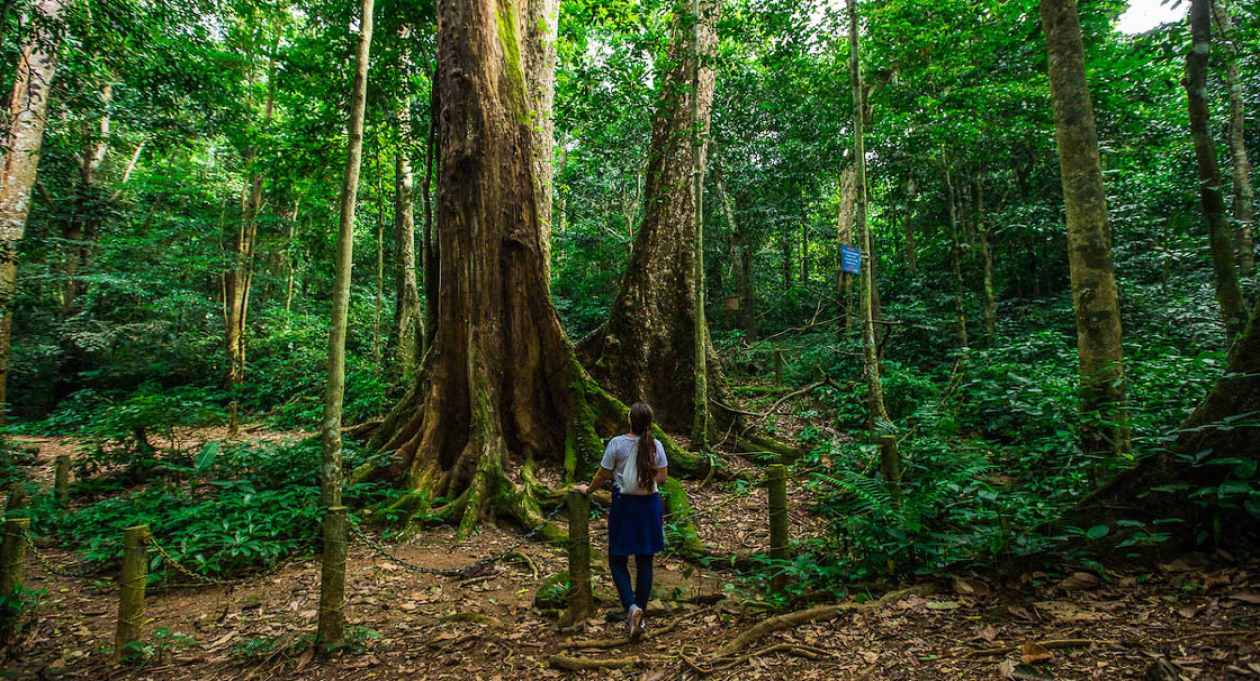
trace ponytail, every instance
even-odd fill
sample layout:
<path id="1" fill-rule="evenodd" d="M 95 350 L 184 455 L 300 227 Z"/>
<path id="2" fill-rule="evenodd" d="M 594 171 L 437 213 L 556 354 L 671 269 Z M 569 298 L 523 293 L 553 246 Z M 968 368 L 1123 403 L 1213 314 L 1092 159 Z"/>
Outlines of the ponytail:
<path id="1" fill-rule="evenodd" d="M 646 402 L 637 402 L 630 408 L 630 423 L 632 432 L 639 436 L 639 440 L 636 451 L 637 476 L 638 487 L 647 490 L 653 489 L 659 469 L 656 464 L 656 442 L 652 435 L 652 424 L 654 416 L 652 408 Z"/>

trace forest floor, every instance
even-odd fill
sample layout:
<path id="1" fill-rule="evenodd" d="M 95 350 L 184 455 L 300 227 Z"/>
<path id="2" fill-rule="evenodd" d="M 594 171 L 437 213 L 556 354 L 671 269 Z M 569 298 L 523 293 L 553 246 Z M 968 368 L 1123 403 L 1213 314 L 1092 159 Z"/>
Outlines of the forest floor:
<path id="1" fill-rule="evenodd" d="M 1235 679 L 1260 678 L 1260 561 L 1238 562 L 1227 555 L 1184 554 L 1147 567 L 1097 575 L 1066 564 L 1056 571 L 963 576 L 915 585 L 888 585 L 885 597 L 873 586 L 873 600 L 823 612 L 825 617 L 755 639 L 734 656 L 712 657 L 721 646 L 771 615 L 756 603 L 747 577 L 711 565 L 697 565 L 667 554 L 657 560 L 657 600 L 649 609 L 649 636 L 638 644 L 589 643 L 590 639 L 618 639 L 624 631 L 603 561 L 596 565 L 598 615 L 566 631 L 557 627 L 555 615 L 534 608 L 535 590 L 567 564 L 564 552 L 552 546 L 530 541 L 519 549 L 534 565 L 518 559 L 497 564 L 488 575 L 463 580 L 413 572 L 376 554 L 360 540 L 350 545 L 346 613 L 353 646 L 324 659 L 302 644 L 316 628 L 319 561 L 306 555 L 272 574 L 222 586 L 155 591 L 146 599 L 145 634 L 155 653 L 143 667 L 119 667 L 111 661 L 118 593 L 108 580 L 78 580 L 52 575 L 35 557 L 27 556 L 26 585 L 46 591 L 29 625 L 1 652 L 0 678 L 75 679 L 426 679 L 513 680 L 545 678 L 606 679 L 1002 679 Z M 765 550 L 768 543 L 764 488 L 736 496 L 687 482 L 699 519 L 700 538 L 722 552 Z M 436 528 L 391 549 L 403 561 L 434 568 L 463 567 L 516 543 L 517 528 L 489 526 L 466 542 L 455 543 L 451 527 Z M 792 482 L 794 536 L 822 533 L 823 522 L 807 512 L 809 490 Z M 72 441 L 25 437 L 40 448 L 35 477 L 50 478 L 54 455 L 75 452 Z M 622 659 L 633 666 L 571 672 L 554 667 L 557 655 L 603 661 Z M 72 552 L 49 547 L 39 552 L 55 565 L 77 562 Z M 594 551 L 602 557 L 603 521 L 591 527 Z M 1150 676 L 1157 659 L 1172 664 L 1164 675 Z"/>

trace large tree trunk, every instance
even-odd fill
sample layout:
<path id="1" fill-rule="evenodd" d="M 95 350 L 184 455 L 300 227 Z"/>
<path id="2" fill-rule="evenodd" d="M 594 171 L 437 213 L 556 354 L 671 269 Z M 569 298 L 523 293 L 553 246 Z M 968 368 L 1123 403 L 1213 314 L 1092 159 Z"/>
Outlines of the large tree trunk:
<path id="1" fill-rule="evenodd" d="M 1233 40 L 1232 20 L 1224 0 L 1213 0 L 1212 9 L 1221 37 L 1221 44 L 1226 52 L 1225 79 L 1229 94 L 1229 143 L 1233 163 L 1232 168 L 1234 191 L 1235 240 L 1239 254 L 1239 265 L 1242 275 L 1249 276 L 1253 273 L 1255 265 L 1255 246 L 1253 234 L 1255 195 L 1251 177 L 1252 168 L 1245 142 L 1245 113 L 1242 82 L 1238 60 L 1239 56 Z"/>
<path id="2" fill-rule="evenodd" d="M 413 187 L 413 172 L 408 151 L 410 147 L 405 142 L 395 155 L 396 204 L 394 225 L 398 259 L 397 266 L 395 328 L 398 368 L 399 374 L 408 380 L 414 379 L 424 348 L 424 319 L 420 304 L 416 266 Z M 399 121 L 400 134 L 403 140 L 409 139 L 411 128 L 409 108 L 403 107 L 397 114 Z"/>
<path id="3" fill-rule="evenodd" d="M 552 203 L 554 191 L 554 166 L 553 162 L 555 141 L 553 108 L 555 87 L 556 42 L 558 26 L 559 0 L 527 0 L 525 7 L 525 26 L 529 37 L 524 44 L 524 62 L 530 110 L 529 114 L 533 120 L 533 177 L 537 185 L 538 202 L 536 207 L 543 251 L 544 272 L 549 285 L 550 280 L 552 241 Z"/>
<path id="4" fill-rule="evenodd" d="M 1077 329 L 1080 382 L 1081 444 L 1086 453 L 1120 455 L 1129 452 L 1130 442 L 1125 411 L 1125 387 L 1120 312 L 1112 255 L 1110 228 L 1092 105 L 1086 80 L 1082 38 L 1075 0 L 1041 0 L 1041 17 L 1047 43 L 1049 75 L 1065 203 L 1071 283 Z"/>
<path id="5" fill-rule="evenodd" d="M 1192 36 L 1192 48 L 1187 57 L 1185 86 L 1188 94 L 1189 117 L 1198 173 L 1199 194 L 1208 228 L 1209 243 L 1215 277 L 1216 293 L 1226 330 L 1227 344 L 1232 343 L 1246 321 L 1246 311 L 1234 262 L 1234 251 L 1227 221 L 1221 180 L 1214 141 L 1209 130 L 1210 118 L 1207 87 L 1207 69 L 1211 45 L 1211 0 L 1190 0 L 1190 20 Z"/>
<path id="6" fill-rule="evenodd" d="M 19 242 L 23 238 L 31 203 L 31 193 L 35 184 L 46 119 L 49 94 L 55 74 L 60 37 L 60 23 L 65 5 L 65 0 L 39 0 L 30 10 L 32 16 L 26 20 L 38 26 L 36 32 L 22 50 L 15 73 L 13 88 L 9 98 L 8 128 L 3 135 L 3 167 L 0 176 L 0 424 L 4 423 L 7 412 L 7 383 L 12 331 L 12 298 L 16 290 L 16 270 Z"/>
<path id="7" fill-rule="evenodd" d="M 593 376 L 619 398 L 627 402 L 645 400 L 653 404 L 661 427 L 677 432 L 688 432 L 695 423 L 695 333 L 705 334 L 707 384 L 720 402 L 728 403 L 724 391 L 725 380 L 702 318 L 697 325 L 695 301 L 697 258 L 695 185 L 689 60 L 687 56 L 689 19 L 681 10 L 675 15 L 672 39 L 650 143 L 644 218 L 635 240 L 620 291 L 610 311 L 609 321 L 579 343 L 579 354 Z M 711 113 L 715 75 L 713 68 L 700 69 L 696 107 L 701 129 L 707 129 Z M 702 3 L 699 50 L 703 56 L 712 53 L 717 43 L 715 25 L 720 5 L 714 0 Z M 725 428 L 734 416 L 718 409 L 713 426 Z M 700 140 L 701 163 L 707 152 L 707 140 Z"/>
<path id="8" fill-rule="evenodd" d="M 440 0 L 438 44 L 441 152 L 437 230 L 441 284 L 435 300 L 438 321 L 433 343 L 416 384 L 373 435 L 373 446 L 393 456 L 389 466 L 361 470 L 361 476 L 395 479 L 412 492 L 390 507 L 389 512 L 411 512 L 458 522 L 458 536 L 467 536 L 479 521 L 497 512 L 532 528 L 544 524 L 538 500 L 555 497 L 534 476 L 537 464 L 555 464 L 568 482 L 592 472 L 602 454 L 601 436 L 624 426 L 625 407 L 597 386 L 578 363 L 549 297 L 539 209 L 541 185 L 534 176 L 534 139 L 529 93 L 521 60 L 527 0 Z M 701 461 L 667 444 L 672 469 L 695 470 Z M 544 531 L 557 540 L 563 534 L 553 528 Z M 438 498 L 446 502 L 429 512 Z"/>

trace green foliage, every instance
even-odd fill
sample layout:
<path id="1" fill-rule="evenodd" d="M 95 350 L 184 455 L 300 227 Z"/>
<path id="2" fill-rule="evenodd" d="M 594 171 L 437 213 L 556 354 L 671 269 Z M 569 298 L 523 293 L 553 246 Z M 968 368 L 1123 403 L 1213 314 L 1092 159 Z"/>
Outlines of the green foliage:
<path id="1" fill-rule="evenodd" d="M 0 594 L 0 640 L 21 632 L 30 622 L 23 616 L 38 607 L 40 598 L 46 594 L 46 589 L 35 589 L 19 586 L 8 593 Z"/>

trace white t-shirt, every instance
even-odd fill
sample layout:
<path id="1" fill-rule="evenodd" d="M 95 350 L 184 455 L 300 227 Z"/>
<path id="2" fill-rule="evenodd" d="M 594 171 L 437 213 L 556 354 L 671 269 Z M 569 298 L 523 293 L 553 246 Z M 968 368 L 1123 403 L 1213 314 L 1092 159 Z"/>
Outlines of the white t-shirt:
<path id="1" fill-rule="evenodd" d="M 637 451 L 640 437 L 628 435 L 619 435 L 609 441 L 601 463 L 601 467 L 614 472 L 614 483 L 621 492 L 627 494 L 650 494 L 657 492 L 657 486 L 654 480 L 649 490 L 639 489 L 637 482 Z M 667 468 L 668 464 L 662 443 L 658 440 L 653 440 L 656 447 L 655 465 L 659 469 Z M 626 477 L 628 467 L 634 475 Z"/>

